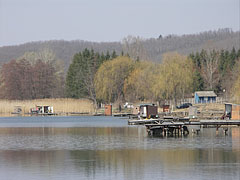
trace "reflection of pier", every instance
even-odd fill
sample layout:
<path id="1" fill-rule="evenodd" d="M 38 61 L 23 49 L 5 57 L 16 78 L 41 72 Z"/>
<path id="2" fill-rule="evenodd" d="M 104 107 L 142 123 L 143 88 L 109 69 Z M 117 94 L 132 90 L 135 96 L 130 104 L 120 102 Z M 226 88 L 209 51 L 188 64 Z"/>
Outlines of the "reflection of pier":
<path id="1" fill-rule="evenodd" d="M 185 135 L 189 134 L 189 126 L 193 126 L 206 127 L 213 126 L 217 128 L 217 129 L 221 127 L 221 126 L 236 125 L 240 126 L 240 120 L 208 120 L 192 121 L 182 120 L 174 121 L 155 119 L 148 119 L 144 120 L 133 120 L 129 121 L 129 124 L 140 125 L 145 125 L 148 133 L 150 135 Z M 197 128 L 196 133 L 200 132 Z M 226 133 L 228 129 L 226 127 L 225 132 Z"/>

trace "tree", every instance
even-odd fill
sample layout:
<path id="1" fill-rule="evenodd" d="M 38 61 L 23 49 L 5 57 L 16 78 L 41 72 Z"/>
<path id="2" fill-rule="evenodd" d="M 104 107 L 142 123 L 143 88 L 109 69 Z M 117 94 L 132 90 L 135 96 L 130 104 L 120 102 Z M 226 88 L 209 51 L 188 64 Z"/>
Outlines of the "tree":
<path id="1" fill-rule="evenodd" d="M 159 64 L 151 63 L 153 62 L 143 61 L 139 61 L 135 63 L 134 69 L 130 74 L 126 80 L 124 84 L 124 96 L 128 101 L 145 100 L 154 100 L 154 98 L 152 95 L 153 79 L 157 74 L 157 72 L 159 68 Z"/>
<path id="2" fill-rule="evenodd" d="M 193 71 L 193 91 L 200 91 L 204 89 L 204 81 L 202 76 L 200 72 L 201 72 L 202 64 L 202 60 L 199 53 L 197 51 L 196 54 L 193 54 L 193 53 L 189 55 L 189 58 L 191 58 L 194 68 Z"/>
<path id="3" fill-rule="evenodd" d="M 156 77 L 155 76 L 153 90 L 155 98 L 160 100 L 163 99 L 174 99 L 176 105 L 177 98 L 184 98 L 186 94 L 190 93 L 192 92 L 193 76 L 193 66 L 192 61 L 191 59 L 177 53 L 167 53 L 169 54 L 165 54 L 163 58 L 163 62 L 160 67 L 160 71 Z"/>
<path id="4" fill-rule="evenodd" d="M 25 52 L 24 55 L 18 58 L 17 57 L 17 61 L 24 59 L 25 59 L 33 66 L 37 66 L 35 65 L 39 63 L 39 59 L 43 64 L 41 64 L 45 66 L 40 66 L 38 67 L 42 69 L 44 67 L 54 68 L 54 78 L 51 83 L 54 84 L 54 88 L 51 91 L 51 97 L 64 97 L 64 88 L 65 84 L 64 75 L 65 77 L 64 69 L 64 65 L 65 67 L 63 60 L 58 59 L 52 50 L 47 48 L 45 48 L 38 52 Z M 39 69 L 35 70 L 38 71 L 38 70 Z"/>
<path id="5" fill-rule="evenodd" d="M 102 54 L 96 53 L 92 50 L 85 49 L 83 52 L 80 52 L 74 55 L 73 60 L 69 67 L 67 74 L 66 81 L 66 91 L 67 97 L 78 98 L 87 98 L 91 99 L 94 103 L 96 105 L 97 105 L 96 92 L 94 81 L 95 74 L 102 63 L 112 58 L 111 57 L 108 51 L 106 55 Z M 117 56 L 115 52 L 113 52 L 112 57 L 113 57 Z"/>
<path id="6" fill-rule="evenodd" d="M 95 78 L 96 95 L 98 99 L 100 99 L 106 102 L 113 102 L 120 99 L 120 100 L 124 98 L 123 87 L 124 87 L 124 83 L 127 78 L 133 69 L 134 67 L 135 62 L 128 57 L 126 56 L 120 56 L 112 60 L 104 62 L 100 67 L 97 72 Z"/>
<path id="7" fill-rule="evenodd" d="M 203 77 L 206 83 L 204 83 L 208 86 L 206 88 L 209 90 L 214 90 L 215 86 L 216 87 L 219 80 L 219 73 L 218 69 L 219 65 L 219 53 L 213 50 L 209 55 L 204 49 L 201 53 L 201 58 L 203 59 L 202 63 L 202 67 L 201 69 L 202 73 L 202 77 Z"/>
<path id="8" fill-rule="evenodd" d="M 55 70 L 51 64 L 38 60 L 35 64 L 31 65 L 30 62 L 24 59 L 22 59 L 17 61 L 13 60 L 8 63 L 4 64 L 1 70 L 2 84 L 2 88 L 4 92 L 4 97 L 8 99 L 17 99 L 22 100 L 29 99 L 44 98 L 48 98 L 53 97 L 53 91 L 56 85 L 54 83 L 56 78 L 55 74 Z"/>
<path id="9" fill-rule="evenodd" d="M 29 67 L 29 63 L 25 60 L 22 60 L 18 62 L 15 60 L 13 60 L 8 63 L 4 64 L 1 70 L 1 78 L 3 93 L 5 98 L 8 99 L 31 99 L 31 86 L 30 88 L 31 80 L 31 76 L 28 75 L 32 73 Z"/>
<path id="10" fill-rule="evenodd" d="M 54 97 L 54 95 L 53 93 L 56 86 L 56 80 L 55 82 L 56 77 L 55 74 L 55 70 L 52 65 L 48 62 L 44 62 L 40 60 L 39 60 L 34 64 L 33 68 L 33 72 L 34 72 L 32 77 L 33 77 L 32 85 L 33 91 L 33 97 L 34 99 L 38 99 Z"/>
<path id="11" fill-rule="evenodd" d="M 204 89 L 204 82 L 202 77 L 199 71 L 195 70 L 193 72 L 193 83 L 192 87 L 193 85 L 192 89 L 193 87 L 193 92 L 198 91 L 203 91 Z"/>
<path id="12" fill-rule="evenodd" d="M 235 80 L 232 87 L 231 92 L 232 90 L 232 95 L 236 100 L 235 99 L 236 103 L 240 103 L 240 60 L 239 58 L 236 66 L 234 70 L 234 78 Z"/>
<path id="13" fill-rule="evenodd" d="M 147 60 L 149 59 L 148 54 L 145 47 L 144 46 L 144 41 L 140 37 L 128 36 L 124 38 L 122 42 L 122 47 L 126 55 L 127 53 L 132 59 L 137 60 Z"/>

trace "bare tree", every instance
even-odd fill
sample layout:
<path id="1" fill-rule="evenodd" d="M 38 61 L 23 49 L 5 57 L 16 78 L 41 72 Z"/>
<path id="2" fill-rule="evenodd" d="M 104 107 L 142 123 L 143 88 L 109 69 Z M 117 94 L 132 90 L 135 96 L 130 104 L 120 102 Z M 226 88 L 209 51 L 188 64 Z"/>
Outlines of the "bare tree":
<path id="1" fill-rule="evenodd" d="M 123 51 L 127 54 L 132 58 L 135 60 L 139 60 L 139 59 L 143 60 L 147 60 L 149 59 L 147 54 L 148 54 L 145 47 L 144 46 L 144 40 L 139 37 L 130 36 L 130 35 L 126 37 L 122 40 L 122 43 Z"/>
<path id="2" fill-rule="evenodd" d="M 219 80 L 218 65 L 219 67 L 219 53 L 213 50 L 210 54 L 206 54 L 208 53 L 206 51 L 202 51 L 202 55 L 204 59 L 203 62 L 201 69 L 202 71 L 202 75 L 207 85 L 207 89 L 212 90 L 214 89 L 217 84 Z"/>

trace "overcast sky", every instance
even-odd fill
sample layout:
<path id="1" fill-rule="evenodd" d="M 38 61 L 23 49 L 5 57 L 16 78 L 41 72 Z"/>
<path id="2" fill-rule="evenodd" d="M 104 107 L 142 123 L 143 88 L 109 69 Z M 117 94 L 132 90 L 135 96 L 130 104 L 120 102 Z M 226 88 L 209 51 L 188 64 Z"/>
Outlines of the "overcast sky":
<path id="1" fill-rule="evenodd" d="M 161 34 L 163 35 L 174 34 L 178 35 L 195 33 L 211 30 L 216 30 L 220 28 L 231 28 L 235 31 L 240 30 L 240 5 L 239 0 L 0 0 L 0 46 L 14 45 L 32 41 L 45 40 L 57 40 L 61 39 L 68 40 L 80 40 L 95 41 L 99 42 L 104 41 L 120 41 L 128 35 L 140 36 L 144 38 L 157 37 Z"/>

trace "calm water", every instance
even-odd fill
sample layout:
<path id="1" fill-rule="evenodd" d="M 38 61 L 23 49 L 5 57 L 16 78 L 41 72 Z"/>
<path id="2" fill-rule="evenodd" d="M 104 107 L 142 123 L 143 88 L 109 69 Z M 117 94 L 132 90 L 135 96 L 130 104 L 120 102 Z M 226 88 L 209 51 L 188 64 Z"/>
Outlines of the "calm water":
<path id="1" fill-rule="evenodd" d="M 127 126 L 127 120 L 123 119 L 108 117 L 13 117 L 11 118 L 0 118 L 0 180 L 55 180 L 62 179 L 66 180 L 89 179 L 98 179 L 102 180 L 109 179 L 124 179 L 129 180 L 140 179 L 200 179 L 233 179 L 235 180 L 240 178 L 240 128 L 233 128 L 229 130 L 228 135 L 224 135 L 220 128 L 217 134 L 215 129 L 201 129 L 200 135 L 191 134 L 187 137 L 181 137 L 175 138 L 171 137 L 159 138 L 148 137 L 143 126 Z"/>

